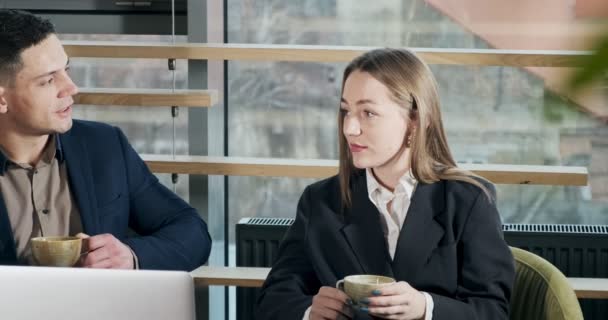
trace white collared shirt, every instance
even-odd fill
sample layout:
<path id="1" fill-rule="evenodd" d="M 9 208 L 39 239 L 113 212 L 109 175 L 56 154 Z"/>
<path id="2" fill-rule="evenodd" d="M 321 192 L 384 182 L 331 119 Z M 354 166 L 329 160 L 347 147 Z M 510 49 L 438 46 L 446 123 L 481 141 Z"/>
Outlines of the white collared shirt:
<path id="1" fill-rule="evenodd" d="M 397 244 L 410 204 L 411 198 L 418 183 L 409 171 L 400 178 L 394 191 L 392 192 L 380 184 L 375 178 L 371 169 L 366 169 L 366 176 L 368 195 L 369 199 L 376 207 L 380 213 L 383 230 L 388 249 L 392 259 L 394 259 Z M 434 303 L 430 293 L 422 292 L 426 299 L 426 307 L 424 320 L 431 320 L 434 307 Z M 303 320 L 308 320 L 311 309 L 309 306 L 304 315 Z M 388 209 L 388 203 L 392 201 L 390 211 Z"/>
<path id="2" fill-rule="evenodd" d="M 366 169 L 366 175 L 368 195 L 370 200 L 376 207 L 380 213 L 383 230 L 388 249 L 392 259 L 394 259 L 397 243 L 410 205 L 411 199 L 417 185 L 417 181 L 409 171 L 400 178 L 393 192 L 392 192 L 380 184 L 375 177 L 371 169 Z M 426 307 L 424 320 L 431 320 L 434 304 L 432 297 L 427 292 L 422 292 L 426 299 Z M 388 206 L 391 202 L 390 213 Z"/>
<path id="3" fill-rule="evenodd" d="M 391 258 L 394 259 L 397 244 L 402 226 L 405 220 L 409 207 L 411 198 L 414 192 L 417 182 L 409 171 L 400 178 L 393 192 L 392 192 L 380 184 L 375 177 L 371 169 L 366 169 L 366 173 L 367 187 L 369 199 L 376 207 L 380 211 L 381 217 L 382 227 Z M 390 213 L 388 206 L 391 202 Z"/>

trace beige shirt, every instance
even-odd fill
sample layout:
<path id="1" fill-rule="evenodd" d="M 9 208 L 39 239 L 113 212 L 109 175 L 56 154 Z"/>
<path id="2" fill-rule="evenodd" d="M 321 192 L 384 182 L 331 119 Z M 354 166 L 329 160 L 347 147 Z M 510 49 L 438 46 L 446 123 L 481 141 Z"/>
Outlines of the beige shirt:
<path id="1" fill-rule="evenodd" d="M 0 147 L 0 191 L 5 203 L 15 242 L 18 263 L 35 265 L 31 254 L 30 239 L 39 236 L 60 236 L 75 235 L 83 230 L 79 211 L 74 199 L 71 195 L 66 165 L 64 161 L 61 147 L 56 138 L 53 134 L 45 147 L 41 160 L 34 166 L 16 163 L 7 158 Z"/>

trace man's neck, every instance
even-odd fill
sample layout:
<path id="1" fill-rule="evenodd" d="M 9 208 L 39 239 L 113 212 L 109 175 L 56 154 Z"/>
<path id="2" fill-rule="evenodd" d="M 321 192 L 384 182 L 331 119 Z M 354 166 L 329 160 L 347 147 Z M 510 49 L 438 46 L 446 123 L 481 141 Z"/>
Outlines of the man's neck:
<path id="1" fill-rule="evenodd" d="M 47 135 L 32 137 L 25 137 L 9 133 L 5 133 L 0 138 L 0 146 L 7 157 L 12 161 L 16 163 L 27 164 L 34 166 L 40 161 L 45 147 L 51 136 Z"/>

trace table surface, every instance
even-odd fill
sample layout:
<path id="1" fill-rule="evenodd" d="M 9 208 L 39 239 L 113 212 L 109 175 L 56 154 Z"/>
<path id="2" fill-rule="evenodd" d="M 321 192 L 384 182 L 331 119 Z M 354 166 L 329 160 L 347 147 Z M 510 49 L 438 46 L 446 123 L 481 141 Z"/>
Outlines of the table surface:
<path id="1" fill-rule="evenodd" d="M 271 268 L 239 267 L 226 267 L 202 266 L 191 272 L 196 286 L 208 286 L 212 285 L 227 286 L 252 287 L 261 287 Z"/>
<path id="2" fill-rule="evenodd" d="M 209 286 L 213 285 L 224 286 L 255 287 L 261 287 L 271 268 L 241 267 L 226 267 L 202 266 L 191 272 L 193 278 L 196 286 Z M 608 299 L 608 279 L 604 278 L 567 278 L 574 289 L 578 298 L 597 299 Z"/>
<path id="3" fill-rule="evenodd" d="M 571 285 L 574 289 L 578 298 L 597 299 L 608 299 L 608 279 L 604 278 L 568 278 Z"/>

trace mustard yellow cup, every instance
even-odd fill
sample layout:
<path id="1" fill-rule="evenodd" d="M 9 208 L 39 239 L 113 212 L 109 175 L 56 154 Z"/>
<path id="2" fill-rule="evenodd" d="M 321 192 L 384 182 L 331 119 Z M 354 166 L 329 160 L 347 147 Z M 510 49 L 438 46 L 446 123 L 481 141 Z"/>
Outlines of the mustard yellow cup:
<path id="1" fill-rule="evenodd" d="M 77 237 L 67 236 L 59 236 L 55 237 L 37 237 L 31 239 L 31 248 L 34 259 L 40 266 L 71 267 L 75 265 L 81 255 L 82 239 Z"/>

